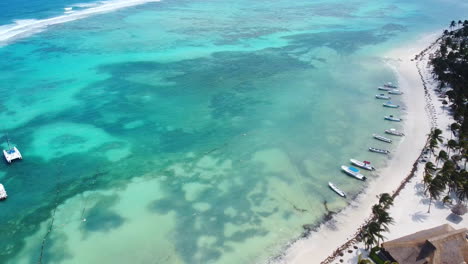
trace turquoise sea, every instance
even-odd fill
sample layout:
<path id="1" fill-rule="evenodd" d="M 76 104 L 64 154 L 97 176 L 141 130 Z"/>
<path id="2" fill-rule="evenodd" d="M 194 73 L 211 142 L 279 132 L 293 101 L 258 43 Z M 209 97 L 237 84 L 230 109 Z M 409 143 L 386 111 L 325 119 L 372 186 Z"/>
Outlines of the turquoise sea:
<path id="1" fill-rule="evenodd" d="M 0 5 L 0 95 L 0 128 L 2 147 L 6 148 L 6 133 L 25 158 L 10 165 L 0 163 L 0 180 L 9 194 L 8 199 L 0 203 L 0 263 L 264 263 L 279 255 L 286 246 L 304 233 L 303 225 L 320 223 L 326 213 L 324 202 L 333 212 L 343 209 L 367 184 L 341 174 L 340 167 L 351 158 L 371 160 L 377 168 L 384 166 L 388 158 L 367 152 L 367 146 L 389 147 L 372 139 L 371 134 L 392 127 L 402 127 L 382 120 L 385 114 L 404 115 L 406 109 L 385 109 L 374 98 L 377 86 L 396 77 L 384 62 L 383 54 L 393 47 L 404 45 L 424 33 L 442 29 L 453 19 L 466 19 L 468 5 L 462 0 L 359 1 L 327 0 L 270 1 L 166 0 L 136 5 L 111 11 L 113 2 L 98 2 L 37 0 L 33 5 L 28 1 L 4 0 Z M 326 186 L 331 180 L 348 193 L 348 200 L 340 198 Z M 49 26 L 38 27 L 42 20 L 64 16 L 64 20 Z M 97 6 L 109 11 L 75 15 Z M 15 25 L 20 33 L 14 38 L 5 37 Z M 370 181 L 379 175 L 366 173 Z"/>

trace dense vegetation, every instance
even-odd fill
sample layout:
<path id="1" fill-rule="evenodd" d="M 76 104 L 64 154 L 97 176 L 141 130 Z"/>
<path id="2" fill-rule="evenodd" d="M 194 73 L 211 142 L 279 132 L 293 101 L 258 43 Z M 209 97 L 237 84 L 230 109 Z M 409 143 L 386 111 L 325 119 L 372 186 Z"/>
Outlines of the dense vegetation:
<path id="1" fill-rule="evenodd" d="M 467 106 L 468 102 L 468 20 L 463 21 L 451 21 L 449 30 L 445 30 L 438 43 L 438 47 L 435 53 L 431 55 L 430 65 L 432 66 L 434 78 L 439 82 L 438 91 L 441 97 L 448 98 L 448 102 L 445 100 L 443 104 L 448 106 L 451 111 L 456 122 L 450 125 L 451 135 L 449 139 L 443 139 L 441 130 L 436 128 L 431 133 L 429 144 L 429 148 L 432 153 L 441 144 L 445 144 L 446 149 L 439 151 L 436 160 L 436 164 L 429 162 L 425 165 L 424 177 L 425 191 L 429 196 L 431 200 L 441 198 L 444 203 L 451 203 L 453 197 L 458 200 L 457 205 L 453 207 L 453 212 L 459 214 L 466 212 L 466 202 L 468 198 L 468 175 L 466 170 L 466 166 L 468 155 L 468 110 Z M 430 212 L 430 202 L 428 212 Z M 446 191 L 446 195 L 442 194 Z"/>

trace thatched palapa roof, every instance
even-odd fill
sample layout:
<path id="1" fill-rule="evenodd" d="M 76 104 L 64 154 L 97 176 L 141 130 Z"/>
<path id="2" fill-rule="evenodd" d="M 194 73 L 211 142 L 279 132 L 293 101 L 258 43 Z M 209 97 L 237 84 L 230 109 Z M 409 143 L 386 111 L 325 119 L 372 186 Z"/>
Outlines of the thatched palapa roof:
<path id="1" fill-rule="evenodd" d="M 388 253 L 399 263 L 410 264 L 455 264 L 468 263 L 468 242 L 466 238 L 468 229 L 464 228 L 456 230 L 448 224 L 445 224 L 434 228 L 425 230 L 387 242 L 382 244 L 382 248 Z"/>

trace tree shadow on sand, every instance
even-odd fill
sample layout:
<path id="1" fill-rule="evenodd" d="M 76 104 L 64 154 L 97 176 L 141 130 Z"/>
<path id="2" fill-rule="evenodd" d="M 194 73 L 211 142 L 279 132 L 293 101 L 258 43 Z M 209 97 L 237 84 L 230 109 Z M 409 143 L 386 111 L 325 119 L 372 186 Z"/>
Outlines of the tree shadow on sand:
<path id="1" fill-rule="evenodd" d="M 421 223 L 425 221 L 429 216 L 427 213 L 420 211 L 416 212 L 414 214 L 410 214 L 411 216 L 412 221 L 415 222 L 419 222 Z"/>

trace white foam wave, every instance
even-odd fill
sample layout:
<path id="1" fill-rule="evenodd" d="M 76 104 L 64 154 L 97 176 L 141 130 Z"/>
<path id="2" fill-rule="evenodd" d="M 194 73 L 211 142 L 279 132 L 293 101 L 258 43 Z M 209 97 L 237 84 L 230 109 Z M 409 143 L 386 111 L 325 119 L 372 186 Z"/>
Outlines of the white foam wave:
<path id="1" fill-rule="evenodd" d="M 78 4 L 65 8 L 64 14 L 62 15 L 50 18 L 38 20 L 34 19 L 29 19 L 15 20 L 13 24 L 0 26 L 0 45 L 4 45 L 16 39 L 26 37 L 44 30 L 50 26 L 64 23 L 88 17 L 92 15 L 110 12 L 115 10 L 138 5 L 150 2 L 157 2 L 161 0 L 111 0 L 109 1 L 103 1 L 87 4 Z M 73 10 L 74 7 L 83 8 L 87 8 L 76 11 Z"/>

